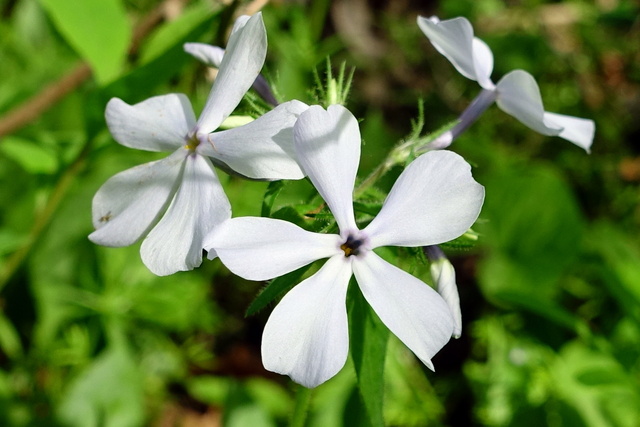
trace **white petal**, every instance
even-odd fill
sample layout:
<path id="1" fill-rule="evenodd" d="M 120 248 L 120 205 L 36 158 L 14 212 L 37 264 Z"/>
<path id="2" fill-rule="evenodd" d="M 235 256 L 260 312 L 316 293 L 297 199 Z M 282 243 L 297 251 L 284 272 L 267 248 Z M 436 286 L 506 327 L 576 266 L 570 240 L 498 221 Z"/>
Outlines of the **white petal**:
<path id="1" fill-rule="evenodd" d="M 558 136 L 565 139 L 590 152 L 590 148 L 592 144 L 595 131 L 595 123 L 591 120 L 553 113 L 545 112 L 543 117 L 544 123 L 551 127 L 562 127 L 562 130 Z"/>
<path id="2" fill-rule="evenodd" d="M 155 274 L 162 276 L 193 269 L 201 264 L 204 238 L 214 227 L 230 217 L 231 213 L 230 205 L 210 161 L 202 156 L 191 154 L 186 159 L 185 168 L 179 188 L 166 213 L 143 242 L 141 248 L 142 261 Z"/>
<path id="3" fill-rule="evenodd" d="M 432 262 L 430 269 L 431 275 L 436 285 L 438 292 L 446 302 L 453 316 L 454 324 L 453 337 L 458 339 L 461 335 L 462 325 L 460 302 L 456 281 L 455 270 L 452 264 L 445 258 Z"/>
<path id="4" fill-rule="evenodd" d="M 342 233 L 356 229 L 354 216 L 352 195 L 360 157 L 360 134 L 357 121 L 353 115 L 344 107 L 340 105 L 332 105 L 325 111 L 321 106 L 312 106 L 301 114 L 294 127 L 294 143 L 299 163 L 329 207 L 335 218 Z"/>
<path id="5" fill-rule="evenodd" d="M 473 57 L 477 80 L 481 87 L 488 90 L 493 90 L 495 86 L 490 78 L 493 68 L 493 58 L 492 51 L 485 42 L 474 36 L 473 43 Z"/>
<path id="6" fill-rule="evenodd" d="M 202 113 L 197 124 L 200 133 L 205 134 L 213 131 L 231 114 L 247 91 L 251 87 L 263 66 L 266 55 L 267 42 L 266 33 L 261 14 L 259 13 L 247 20 L 243 27 L 236 31 L 231 35 L 216 78 Z"/>
<path id="7" fill-rule="evenodd" d="M 135 167 L 119 173 L 115 175 L 102 185 L 94 197 L 92 204 L 92 214 L 93 224 L 96 229 L 89 237 L 92 242 L 102 245 L 116 247 L 127 246 L 132 244 L 145 235 L 168 205 L 176 189 L 178 180 L 181 173 L 186 153 L 183 149 L 179 149 L 167 158 Z"/>
<path id="8" fill-rule="evenodd" d="M 276 307 L 267 321 L 262 338 L 262 356 L 264 367 L 270 371 L 290 376 L 292 380 L 307 387 L 315 387 L 336 375 L 346 362 L 349 343 L 346 304 L 346 293 L 349 280 L 352 274 L 349 258 L 339 255 L 330 258 L 316 274 L 299 284 L 289 291 Z"/>
<path id="9" fill-rule="evenodd" d="M 440 295 L 425 283 L 385 261 L 371 250 L 362 257 L 356 257 L 351 264 L 359 286 L 365 298 L 385 325 L 428 367 L 433 370 L 431 359 L 451 338 L 454 324 L 449 308 Z"/>
<path id="10" fill-rule="evenodd" d="M 240 217 L 226 221 L 215 229 L 205 240 L 204 249 L 209 250 L 214 249 L 221 261 L 235 274 L 249 280 L 265 280 L 280 276 L 317 260 L 341 253 L 339 236 L 334 234 L 320 234 L 307 231 L 289 222 L 276 219 L 252 217 Z"/>
<path id="11" fill-rule="evenodd" d="M 417 21 L 419 26 L 435 48 L 448 59 L 461 74 L 469 79 L 478 81 L 485 88 L 490 89 L 493 85 L 489 78 L 492 70 L 493 62 L 492 54 L 486 45 L 482 46 L 475 43 L 473 29 L 469 21 L 465 18 L 460 17 L 442 21 L 434 17 L 430 18 L 418 17 Z M 476 53 L 481 56 L 475 58 Z"/>
<path id="12" fill-rule="evenodd" d="M 219 68 L 223 58 L 225 50 L 220 47 L 202 43 L 186 43 L 182 46 L 186 52 L 210 67 Z"/>
<path id="13" fill-rule="evenodd" d="M 195 126 L 195 117 L 188 98 L 182 94 L 170 94 L 150 98 L 132 106 L 117 98 L 113 98 L 108 102 L 105 115 L 108 127 L 115 140 L 121 144 L 128 147 L 151 151 L 172 151 L 184 145 L 188 132 Z"/>
<path id="14" fill-rule="evenodd" d="M 428 152 L 414 160 L 401 174 L 386 199 L 380 212 L 363 232 L 369 236 L 371 247 L 392 245 L 397 246 L 423 246 L 441 243 L 451 240 L 463 234 L 476 220 L 480 212 L 484 197 L 484 188 L 472 178 L 470 166 L 460 155 L 445 150 Z"/>
<path id="15" fill-rule="evenodd" d="M 552 136 L 559 135 L 562 130 L 562 126 L 557 126 L 545 123 L 544 116 L 544 109 L 538 85 L 533 77 L 528 73 L 522 70 L 514 70 L 503 77 L 497 84 L 497 96 L 496 103 L 501 109 L 532 129 L 544 135 Z"/>
<path id="16" fill-rule="evenodd" d="M 250 178 L 269 179 L 300 179 L 305 176 L 297 162 L 293 145 L 293 126 L 299 115 L 309 107 L 305 104 L 294 100 L 280 105 L 257 119 L 245 125 L 224 131 L 209 134 L 207 139 L 211 143 L 201 143 L 198 149 L 199 153 L 219 159 L 235 171 Z"/>

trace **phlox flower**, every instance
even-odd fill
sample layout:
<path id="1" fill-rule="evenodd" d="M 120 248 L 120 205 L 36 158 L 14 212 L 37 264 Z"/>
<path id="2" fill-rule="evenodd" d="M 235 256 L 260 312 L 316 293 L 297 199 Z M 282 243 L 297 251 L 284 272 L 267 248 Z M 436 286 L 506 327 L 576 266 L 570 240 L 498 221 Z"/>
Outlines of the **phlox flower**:
<path id="1" fill-rule="evenodd" d="M 384 324 L 411 349 L 426 366 L 433 369 L 431 358 L 449 341 L 454 329 L 454 321 L 446 302 L 436 291 L 420 280 L 382 259 L 374 250 L 385 245 L 414 247 L 437 244 L 456 238 L 468 230 L 479 215 L 484 196 L 484 188 L 472 179 L 469 165 L 457 154 L 447 151 L 429 152 L 413 161 L 400 176 L 387 197 L 378 215 L 361 231 L 356 224 L 353 206 L 353 191 L 360 155 L 360 134 L 356 118 L 342 106 L 334 105 L 325 110 L 318 106 L 312 106 L 300 116 L 294 127 L 294 146 L 299 163 L 332 212 L 339 228 L 339 234 L 324 234 L 307 231 L 289 222 L 270 218 L 242 217 L 227 220 L 205 240 L 205 247 L 214 249 L 223 263 L 234 273 L 249 280 L 266 280 L 285 274 L 319 259 L 329 258 L 319 271 L 290 290 L 274 309 L 266 324 L 262 339 L 262 358 L 265 369 L 290 376 L 295 381 L 307 387 L 315 387 L 335 375 L 346 362 L 349 345 L 346 302 L 349 279 L 354 275 L 365 298 Z"/>
<path id="2" fill-rule="evenodd" d="M 468 20 L 462 17 L 441 21 L 436 16 L 428 18 L 422 17 L 417 18 L 418 25 L 436 49 L 447 58 L 462 75 L 477 82 L 484 89 L 462 116 L 459 124 L 432 143 L 433 148 L 442 148 L 447 146 L 463 131 L 478 118 L 481 113 L 495 101 L 498 107 L 532 129 L 544 135 L 561 137 L 573 143 L 589 152 L 595 131 L 595 123 L 591 120 L 547 112 L 544 109 L 538 85 L 532 75 L 522 70 L 513 70 L 501 78 L 495 85 L 490 78 L 493 68 L 493 54 L 489 47 L 481 40 L 474 36 L 473 28 Z"/>
<path id="3" fill-rule="evenodd" d="M 107 125 L 115 140 L 124 146 L 151 151 L 169 151 L 173 153 L 164 159 L 141 165 L 116 174 L 99 189 L 93 200 L 92 214 L 95 230 L 89 237 L 94 243 L 116 247 L 130 245 L 144 237 L 140 251 L 144 264 L 156 275 L 166 275 L 195 268 L 202 263 L 203 239 L 215 226 L 232 216 L 230 205 L 211 162 L 250 178 L 273 179 L 301 179 L 304 175 L 294 158 L 292 127 L 299 113 L 308 108 L 305 104 L 295 101 L 283 104 L 249 124 L 222 132 L 214 132 L 236 107 L 259 73 L 266 56 L 266 34 L 261 14 L 238 19 L 202 114 L 197 120 L 187 97 L 181 94 L 158 95 L 132 106 L 117 98 L 110 99 L 106 109 Z"/>

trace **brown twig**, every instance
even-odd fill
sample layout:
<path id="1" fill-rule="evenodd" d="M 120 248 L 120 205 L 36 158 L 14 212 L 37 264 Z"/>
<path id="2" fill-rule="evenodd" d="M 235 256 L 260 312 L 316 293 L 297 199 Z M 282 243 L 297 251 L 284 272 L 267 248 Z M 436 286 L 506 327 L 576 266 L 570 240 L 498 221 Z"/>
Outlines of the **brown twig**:
<path id="1" fill-rule="evenodd" d="M 81 62 L 68 73 L 44 88 L 39 92 L 0 118 L 0 138 L 17 130 L 34 120 L 83 83 L 92 75 L 91 68 L 87 62 Z M 169 16 L 174 15 L 176 8 L 181 9 L 188 0 L 165 0 L 162 4 L 148 14 L 134 29 L 130 46 L 129 54 L 135 54 L 139 48 L 142 40 L 158 25 Z"/>

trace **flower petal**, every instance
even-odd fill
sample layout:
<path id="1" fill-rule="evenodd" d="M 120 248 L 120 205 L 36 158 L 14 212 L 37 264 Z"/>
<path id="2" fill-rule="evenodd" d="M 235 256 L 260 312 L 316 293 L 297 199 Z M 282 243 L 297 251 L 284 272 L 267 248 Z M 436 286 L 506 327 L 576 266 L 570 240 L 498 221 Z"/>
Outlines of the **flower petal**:
<path id="1" fill-rule="evenodd" d="M 131 106 L 118 98 L 113 98 L 108 102 L 105 114 L 108 127 L 115 140 L 125 146 L 138 149 L 152 151 L 172 151 L 184 145 L 188 133 L 195 124 L 195 117 L 188 98 L 182 94 L 170 94 L 151 98 Z"/>
<path id="2" fill-rule="evenodd" d="M 544 109 L 538 85 L 533 77 L 528 73 L 522 70 L 514 70 L 504 76 L 498 83 L 496 89 L 498 93 L 496 103 L 501 109 L 532 129 L 544 135 L 553 136 L 559 135 L 562 130 L 562 126 L 557 126 L 545 123 L 544 116 Z"/>
<path id="3" fill-rule="evenodd" d="M 307 231 L 289 222 L 276 219 L 252 217 L 241 217 L 226 221 L 214 230 L 205 240 L 204 248 L 209 251 L 213 249 L 226 267 L 234 273 L 248 280 L 265 280 L 280 276 L 317 260 L 341 253 L 339 236 L 334 234 L 320 234 Z"/>
<path id="4" fill-rule="evenodd" d="M 193 269 L 201 264 L 204 238 L 213 228 L 231 216 L 231 207 L 210 161 L 206 158 L 198 155 L 190 154 L 186 159 L 184 172 L 179 188 L 166 213 L 143 242 L 141 248 L 142 261 L 155 274 L 162 276 Z"/>
<path id="5" fill-rule="evenodd" d="M 360 134 L 357 121 L 353 115 L 344 107 L 340 105 L 330 105 L 326 111 L 321 106 L 312 106 L 301 114 L 294 127 L 294 145 L 299 163 L 329 207 L 335 218 L 342 233 L 356 229 L 353 207 L 353 192 L 360 156 Z"/>
<path id="6" fill-rule="evenodd" d="M 186 153 L 183 149 L 179 149 L 167 158 L 135 167 L 116 174 L 103 184 L 94 196 L 92 204 L 92 214 L 93 224 L 96 230 L 89 235 L 89 239 L 96 244 L 114 247 L 119 247 L 131 245 L 144 236 L 165 209 L 176 189 L 178 180 L 181 173 Z"/>
<path id="7" fill-rule="evenodd" d="M 558 136 L 567 140 L 586 150 L 589 154 L 595 131 L 595 123 L 591 120 L 553 113 L 545 112 L 543 118 L 544 122 L 550 127 L 562 127 L 562 130 Z"/>
<path id="8" fill-rule="evenodd" d="M 229 116 L 239 103 L 244 95 L 253 84 L 264 63 L 267 45 L 266 31 L 263 23 L 261 13 L 257 13 L 245 22 L 243 26 L 231 35 L 216 78 L 201 115 L 197 123 L 199 133 L 204 134 L 214 131 Z"/>
<path id="9" fill-rule="evenodd" d="M 431 263 L 430 269 L 431 275 L 437 287 L 437 291 L 446 302 L 453 316 L 454 324 L 453 337 L 458 339 L 461 335 L 462 325 L 460 302 L 456 280 L 455 270 L 450 261 L 446 257 Z"/>
<path id="10" fill-rule="evenodd" d="M 394 185 L 386 199 L 380 212 L 363 232 L 369 236 L 371 247 L 388 246 L 422 246 L 438 244 L 451 240 L 463 234 L 476 220 L 480 212 L 484 197 L 484 188 L 472 178 L 470 166 L 461 156 L 449 151 L 431 151 L 417 158 L 404 170 Z"/>
<path id="11" fill-rule="evenodd" d="M 389 263 L 370 250 L 362 257 L 353 260 L 352 267 L 359 286 L 365 298 L 385 325 L 428 367 L 433 370 L 431 359 L 449 340 L 452 335 L 454 322 L 447 304 L 436 291 L 420 280 Z"/>
<path id="12" fill-rule="evenodd" d="M 297 162 L 293 145 L 293 126 L 299 115 L 309 107 L 305 104 L 294 100 L 280 105 L 257 119 L 245 125 L 224 131 L 208 134 L 208 143 L 201 143 L 197 150 L 200 154 L 213 157 L 223 162 L 235 171 L 250 178 L 269 179 L 300 179 L 305 176 Z"/>
<path id="13" fill-rule="evenodd" d="M 492 51 L 485 42 L 474 36 L 473 43 L 473 52 L 474 68 L 476 72 L 477 81 L 483 89 L 492 90 L 496 88 L 490 78 L 493 68 L 493 58 Z"/>
<path id="14" fill-rule="evenodd" d="M 493 57 L 490 49 L 478 39 L 474 42 L 474 34 L 472 26 L 466 18 L 460 17 L 442 21 L 435 17 L 428 18 L 418 17 L 417 21 L 420 28 L 430 41 L 436 50 L 446 57 L 463 76 L 479 82 L 483 88 L 492 89 L 493 85 L 490 80 L 493 64 Z"/>
<path id="15" fill-rule="evenodd" d="M 270 371 L 290 376 L 292 380 L 307 387 L 315 387 L 337 374 L 346 362 L 349 344 L 346 303 L 346 294 L 349 280 L 352 274 L 349 258 L 339 255 L 330 258 L 318 272 L 289 291 L 276 307 L 267 321 L 262 338 L 262 356 L 264 367 Z"/>
<path id="16" fill-rule="evenodd" d="M 185 43 L 183 46 L 184 51 L 188 53 L 208 66 L 216 68 L 219 68 L 223 58 L 225 51 L 223 48 L 203 43 L 194 43 Z"/>

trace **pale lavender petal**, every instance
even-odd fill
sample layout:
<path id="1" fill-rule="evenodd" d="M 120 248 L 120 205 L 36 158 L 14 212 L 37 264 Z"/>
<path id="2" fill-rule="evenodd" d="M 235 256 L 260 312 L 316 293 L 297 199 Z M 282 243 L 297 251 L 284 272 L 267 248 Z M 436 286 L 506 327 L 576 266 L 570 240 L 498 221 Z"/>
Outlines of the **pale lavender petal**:
<path id="1" fill-rule="evenodd" d="M 490 80 L 493 64 L 493 57 L 489 48 L 483 43 L 474 42 L 474 36 L 473 29 L 469 21 L 465 18 L 460 17 L 442 21 L 435 17 L 427 18 L 418 16 L 417 21 L 420 28 L 430 41 L 436 50 L 446 57 L 462 75 L 481 84 L 483 88 L 490 89 L 493 85 Z"/>
<path id="2" fill-rule="evenodd" d="M 538 85 L 533 77 L 528 73 L 522 70 L 514 70 L 504 76 L 497 84 L 497 97 L 496 102 L 498 107 L 532 129 L 544 135 L 553 136 L 559 135 L 563 127 L 545 123 L 544 116 L 544 109 Z"/>
<path id="3" fill-rule="evenodd" d="M 257 13 L 245 22 L 243 26 L 231 35 L 216 78 L 202 113 L 197 122 L 198 134 L 206 134 L 215 130 L 231 113 L 237 106 L 260 72 L 265 60 L 267 44 L 266 31 L 263 23 L 261 14 Z"/>
<path id="4" fill-rule="evenodd" d="M 329 207 L 335 218 L 341 231 L 345 233 L 356 229 L 353 207 L 353 192 L 360 156 L 360 134 L 357 121 L 353 115 L 344 107 L 340 105 L 330 105 L 326 111 L 321 106 L 312 106 L 301 114 L 294 127 L 294 144 L 299 163 Z"/>
<path id="5" fill-rule="evenodd" d="M 117 98 L 113 98 L 108 102 L 105 115 L 108 128 L 116 141 L 127 147 L 151 151 L 173 151 L 185 144 L 187 135 L 195 124 L 195 117 L 188 98 L 182 94 L 170 94 L 150 98 L 132 106 Z"/>
<path id="6" fill-rule="evenodd" d="M 483 89 L 493 90 L 495 87 L 490 77 L 493 69 L 493 58 L 492 51 L 485 42 L 474 36 L 473 43 L 473 50 L 474 68 L 476 72 L 477 81 Z"/>
<path id="7" fill-rule="evenodd" d="M 211 163 L 207 158 L 191 153 L 186 159 L 185 168 L 179 188 L 166 213 L 143 242 L 141 248 L 142 261 L 154 273 L 161 276 L 172 274 L 178 271 L 187 271 L 199 266 L 202 260 L 202 253 L 205 237 L 214 227 L 231 217 L 231 207 Z"/>
<path id="8" fill-rule="evenodd" d="M 547 112 L 545 112 L 543 118 L 544 122 L 551 127 L 562 127 L 562 130 L 558 136 L 567 140 L 584 149 L 589 153 L 593 141 L 595 130 L 595 123 L 591 120 L 570 116 Z"/>
<path id="9" fill-rule="evenodd" d="M 116 174 L 100 187 L 93 199 L 92 206 L 92 214 L 93 224 L 96 229 L 89 237 L 92 242 L 102 245 L 116 247 L 127 246 L 134 243 L 146 234 L 152 225 L 157 221 L 168 205 L 177 187 L 186 155 L 186 150 L 180 149 L 165 159 L 141 165 Z"/>
<path id="10" fill-rule="evenodd" d="M 454 322 L 453 337 L 458 339 L 461 335 L 462 325 L 460 302 L 456 280 L 455 270 L 449 259 L 443 258 L 432 263 L 430 269 L 431 275 L 435 283 L 438 292 L 446 302 L 452 314 Z"/>
<path id="11" fill-rule="evenodd" d="M 309 232 L 290 222 L 271 218 L 249 217 L 240 217 L 228 220 L 219 226 L 205 239 L 204 248 L 209 251 L 214 250 L 225 266 L 235 274 L 249 280 L 267 280 L 280 276 L 297 269 L 316 260 L 343 253 L 340 247 L 341 242 L 339 236 L 335 234 L 324 234 Z"/>
<path id="12" fill-rule="evenodd" d="M 470 166 L 460 155 L 444 150 L 427 152 L 416 159 L 404 170 L 394 185 L 377 216 L 363 231 L 370 239 L 371 247 L 388 246 L 422 246 L 438 244 L 457 238 L 471 227 L 479 215 L 484 199 L 484 188 L 473 179 Z"/>
<path id="13" fill-rule="evenodd" d="M 454 322 L 447 304 L 437 292 L 423 282 L 389 263 L 371 251 L 360 257 L 353 257 L 352 268 L 359 286 L 365 298 L 385 325 L 428 367 L 433 370 L 431 359 L 452 337 Z"/>
<path id="14" fill-rule="evenodd" d="M 265 368 L 270 371 L 290 376 L 292 380 L 307 387 L 316 387 L 337 374 L 344 365 L 347 359 L 349 343 L 346 304 L 346 296 L 349 280 L 352 274 L 350 259 L 339 254 L 328 260 L 318 272 L 289 291 L 276 307 L 267 321 L 262 338 L 262 359 Z"/>
<path id="15" fill-rule="evenodd" d="M 257 119 L 245 125 L 224 131 L 209 134 L 206 142 L 202 142 L 198 148 L 198 153 L 218 159 L 235 171 L 250 178 L 267 179 L 300 179 L 305 176 L 297 162 L 293 142 L 293 126 L 299 115 L 309 107 L 305 104 L 294 100 L 280 105 Z"/>
<path id="16" fill-rule="evenodd" d="M 210 67 L 219 68 L 223 58 L 225 50 L 220 47 L 202 43 L 194 43 L 186 43 L 182 46 L 186 52 Z"/>

